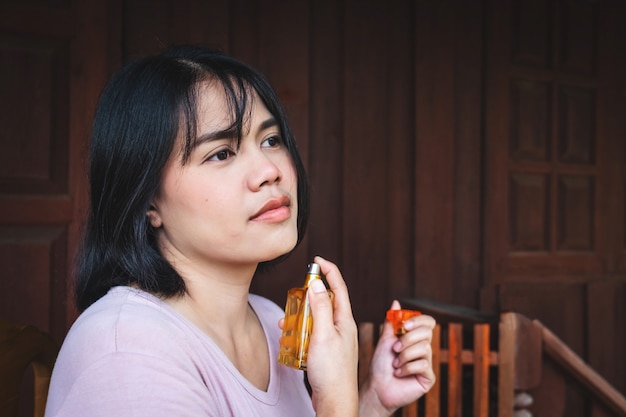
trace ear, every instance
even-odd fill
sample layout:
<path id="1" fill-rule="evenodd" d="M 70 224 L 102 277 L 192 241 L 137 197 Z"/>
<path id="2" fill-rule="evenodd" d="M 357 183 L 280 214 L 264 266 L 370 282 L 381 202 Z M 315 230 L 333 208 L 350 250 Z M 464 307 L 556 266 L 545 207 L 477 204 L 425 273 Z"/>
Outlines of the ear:
<path id="1" fill-rule="evenodd" d="M 162 226 L 162 220 L 158 211 L 156 207 L 152 204 L 151 204 L 149 209 L 146 213 L 152 227 L 156 229 Z"/>

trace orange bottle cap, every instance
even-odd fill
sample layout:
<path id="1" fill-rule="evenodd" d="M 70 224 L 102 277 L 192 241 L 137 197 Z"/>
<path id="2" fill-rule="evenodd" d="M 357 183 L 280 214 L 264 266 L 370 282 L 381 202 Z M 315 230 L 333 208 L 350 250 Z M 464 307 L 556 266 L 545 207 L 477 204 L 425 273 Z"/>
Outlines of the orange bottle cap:
<path id="1" fill-rule="evenodd" d="M 421 312 L 413 310 L 403 309 L 397 310 L 388 310 L 386 314 L 386 318 L 392 325 L 394 329 L 394 333 L 398 336 L 400 336 L 406 333 L 406 330 L 404 328 L 404 323 L 409 319 L 413 317 L 421 315 Z"/>

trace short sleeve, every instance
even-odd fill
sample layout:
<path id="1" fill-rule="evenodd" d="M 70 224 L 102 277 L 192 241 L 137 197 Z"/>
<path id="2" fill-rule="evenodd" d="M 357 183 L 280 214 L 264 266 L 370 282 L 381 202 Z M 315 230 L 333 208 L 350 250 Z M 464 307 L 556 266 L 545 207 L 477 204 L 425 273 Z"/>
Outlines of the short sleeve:
<path id="1" fill-rule="evenodd" d="M 133 353 L 116 352 L 104 356 L 83 371 L 74 382 L 61 403 L 46 410 L 46 417 L 97 417 L 102 416 L 131 417 L 210 416 L 220 416 L 219 405 L 213 402 L 199 376 L 179 367 L 168 364 L 156 357 Z"/>

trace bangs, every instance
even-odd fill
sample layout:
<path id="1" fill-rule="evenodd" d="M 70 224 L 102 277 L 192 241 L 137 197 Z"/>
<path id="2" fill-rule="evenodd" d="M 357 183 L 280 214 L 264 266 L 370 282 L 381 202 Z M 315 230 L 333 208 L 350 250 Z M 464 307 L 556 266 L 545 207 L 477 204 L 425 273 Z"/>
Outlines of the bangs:
<path id="1" fill-rule="evenodd" d="M 197 143 L 198 122 L 200 109 L 198 104 L 198 100 L 201 91 L 210 92 L 214 89 L 222 89 L 230 117 L 230 125 L 222 131 L 229 133 L 234 140 L 234 144 L 238 148 L 246 128 L 249 124 L 255 97 L 258 93 L 249 82 L 240 77 L 236 77 L 231 74 L 223 76 L 215 73 L 206 73 L 202 76 L 199 76 L 193 86 L 185 96 L 180 108 L 180 130 L 183 142 L 181 149 L 181 160 L 183 165 L 187 163 L 191 154 Z"/>

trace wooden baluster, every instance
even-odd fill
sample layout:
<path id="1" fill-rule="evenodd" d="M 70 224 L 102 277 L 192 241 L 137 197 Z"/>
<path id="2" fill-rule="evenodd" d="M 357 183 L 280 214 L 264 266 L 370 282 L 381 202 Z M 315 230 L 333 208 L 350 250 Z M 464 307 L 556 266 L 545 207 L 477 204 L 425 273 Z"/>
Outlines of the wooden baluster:
<path id="1" fill-rule="evenodd" d="M 358 377 L 359 387 L 361 386 L 369 374 L 371 361 L 374 349 L 374 324 L 370 322 L 359 323 L 358 331 L 359 356 Z"/>
<path id="2" fill-rule="evenodd" d="M 499 343 L 498 366 L 498 417 L 513 417 L 514 404 L 514 393 L 515 389 L 514 380 L 515 371 L 516 343 L 515 333 L 517 325 L 514 315 L 506 314 L 502 314 L 499 326 Z"/>
<path id="3" fill-rule="evenodd" d="M 473 368 L 474 394 L 473 400 L 474 404 L 474 417 L 488 417 L 489 409 L 489 364 L 490 348 L 489 344 L 490 328 L 488 324 L 476 324 L 474 327 L 474 345 Z"/>
<path id="4" fill-rule="evenodd" d="M 541 330 L 536 324 L 520 314 L 510 312 L 501 314 L 500 327 L 499 354 L 498 359 L 499 366 L 498 401 L 499 417 L 508 417 L 528 415 L 529 412 L 524 413 L 527 401 L 533 397 L 520 397 L 516 398 L 515 393 L 530 390 L 537 387 L 541 383 L 542 363 L 542 339 Z"/>
<path id="5" fill-rule="evenodd" d="M 463 339 L 462 334 L 462 325 L 455 323 L 449 323 L 448 367 L 449 383 L 448 390 L 448 417 L 462 417 L 462 343 Z"/>

